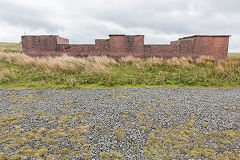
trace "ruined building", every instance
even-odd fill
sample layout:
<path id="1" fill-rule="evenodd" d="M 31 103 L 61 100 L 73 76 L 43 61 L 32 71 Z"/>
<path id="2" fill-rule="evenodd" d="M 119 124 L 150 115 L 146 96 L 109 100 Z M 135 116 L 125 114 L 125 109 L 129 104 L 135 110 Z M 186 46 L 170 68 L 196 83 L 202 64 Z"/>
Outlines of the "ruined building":
<path id="1" fill-rule="evenodd" d="M 181 57 L 188 57 L 197 58 L 204 55 L 207 56 L 212 56 L 218 60 L 225 59 L 227 56 L 228 51 L 229 35 L 196 35 L 188 37 L 181 38 L 177 41 L 173 41 L 168 45 L 158 45 L 144 44 L 144 35 L 109 35 L 110 39 L 96 39 L 94 44 L 69 44 L 69 39 L 62 38 L 57 35 L 43 35 L 41 36 L 22 36 L 22 49 L 25 54 L 32 56 L 56 56 L 65 54 L 77 57 L 94 56 L 106 55 L 110 57 L 117 58 L 124 56 L 132 56 L 144 58 L 151 57 L 160 57 L 164 58 Z"/>

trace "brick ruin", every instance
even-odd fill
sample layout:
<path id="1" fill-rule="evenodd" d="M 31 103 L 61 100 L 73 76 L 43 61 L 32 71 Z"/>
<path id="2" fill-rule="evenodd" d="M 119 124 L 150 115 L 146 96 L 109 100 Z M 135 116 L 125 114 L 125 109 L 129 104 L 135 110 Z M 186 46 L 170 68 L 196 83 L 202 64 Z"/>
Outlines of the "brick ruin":
<path id="1" fill-rule="evenodd" d="M 188 37 L 181 38 L 177 41 L 173 41 L 169 44 L 165 45 L 158 45 L 144 44 L 144 35 L 109 35 L 110 39 L 96 39 L 94 44 L 69 44 L 69 40 L 58 36 L 59 35 L 43 35 L 41 36 L 22 36 L 22 49 L 25 54 L 32 56 L 57 56 L 65 54 L 76 57 L 97 56 L 104 55 L 115 58 L 119 58 L 123 56 L 132 56 L 144 58 L 153 57 L 161 57 L 165 59 L 175 57 L 188 57 L 197 58 L 201 56 L 209 56 L 213 57 L 218 60 L 226 59 L 228 51 L 229 35 L 196 35 Z"/>

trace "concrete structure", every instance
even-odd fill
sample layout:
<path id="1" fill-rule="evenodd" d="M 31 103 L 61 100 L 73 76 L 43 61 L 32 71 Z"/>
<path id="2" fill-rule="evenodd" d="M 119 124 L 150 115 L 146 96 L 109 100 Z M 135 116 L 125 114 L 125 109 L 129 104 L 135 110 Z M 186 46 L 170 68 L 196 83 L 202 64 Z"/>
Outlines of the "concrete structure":
<path id="1" fill-rule="evenodd" d="M 93 56 L 97 56 L 104 55 L 115 58 L 119 58 L 123 56 L 132 56 L 144 58 L 151 57 L 161 57 L 165 58 L 180 57 L 188 57 L 197 58 L 204 55 L 207 56 L 211 56 L 218 60 L 226 59 L 228 51 L 229 35 L 196 35 L 188 37 L 181 38 L 177 41 L 173 41 L 168 45 L 154 45 L 144 44 L 144 35 L 109 35 L 110 39 L 96 39 L 94 44 L 69 44 L 69 39 L 62 38 L 57 35 L 47 35 L 45 36 L 22 36 L 22 47 L 23 53 L 32 56 L 56 56 L 60 55 L 65 54 L 77 57 Z"/>

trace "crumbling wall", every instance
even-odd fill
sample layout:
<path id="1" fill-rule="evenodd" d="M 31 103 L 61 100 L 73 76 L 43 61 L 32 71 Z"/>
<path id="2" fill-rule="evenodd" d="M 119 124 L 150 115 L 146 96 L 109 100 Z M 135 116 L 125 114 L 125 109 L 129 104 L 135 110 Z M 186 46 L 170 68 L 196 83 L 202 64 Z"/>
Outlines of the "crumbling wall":
<path id="1" fill-rule="evenodd" d="M 69 40 L 55 35 L 51 35 L 49 36 L 22 36 L 22 48 L 24 53 L 31 56 L 56 56 L 60 55 L 65 54 L 78 57 L 106 55 L 115 58 L 119 58 L 123 56 L 132 56 L 144 58 L 151 57 L 160 57 L 164 58 L 181 57 L 188 57 L 197 58 L 203 55 L 211 56 L 217 59 L 225 59 L 227 56 L 228 48 L 229 36 L 194 36 L 182 38 L 176 41 L 172 41 L 169 45 L 144 45 L 144 35 L 136 35 L 132 36 L 128 35 L 109 35 L 110 39 L 96 39 L 94 44 L 83 44 L 79 45 L 73 44 L 69 44 Z"/>

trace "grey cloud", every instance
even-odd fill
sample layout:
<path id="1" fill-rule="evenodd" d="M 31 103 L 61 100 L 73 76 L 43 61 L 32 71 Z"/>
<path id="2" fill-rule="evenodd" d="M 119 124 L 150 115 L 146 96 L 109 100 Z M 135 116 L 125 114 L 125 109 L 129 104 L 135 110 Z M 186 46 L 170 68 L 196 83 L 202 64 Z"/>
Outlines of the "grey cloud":
<path id="1" fill-rule="evenodd" d="M 186 36 L 194 34 L 232 34 L 233 36 L 230 40 L 230 49 L 240 48 L 237 41 L 240 39 L 240 21 L 239 23 L 240 12 L 239 8 L 240 4 L 240 0 L 230 0 L 226 1 L 212 0 L 203 0 L 199 1 L 193 0 L 133 0 L 90 0 L 86 1 L 66 0 L 53 0 L 49 1 L 49 5 L 44 6 L 36 4 L 48 3 L 47 0 L 40 1 L 32 0 L 23 0 L 22 3 L 16 3 L 16 0 L 6 1 L 8 0 L 0 0 L 0 21 L 6 22 L 13 27 L 20 28 L 28 28 L 30 33 L 39 28 L 43 28 L 48 34 L 59 34 L 68 38 L 74 43 L 93 43 L 95 38 L 106 38 L 109 33 L 120 33 L 145 34 L 147 42 L 164 42 L 173 40 L 179 36 Z M 5 37 L 0 37 L 2 41 Z M 26 4 L 31 1 L 31 4 Z"/>
<path id="2" fill-rule="evenodd" d="M 53 32 L 62 29 L 61 25 L 57 25 L 53 23 L 52 23 L 48 20 L 47 16 L 51 16 L 40 9 L 28 7 L 23 4 L 21 5 L 15 4 L 10 1 L 4 1 L 4 0 L 0 2 L 1 9 L 0 10 L 0 20 L 4 21 L 11 25 L 16 26 L 28 27 L 32 29 L 43 28 L 47 30 L 49 32 Z"/>

